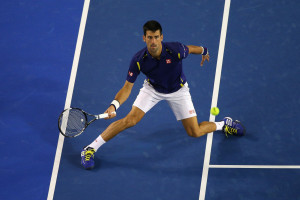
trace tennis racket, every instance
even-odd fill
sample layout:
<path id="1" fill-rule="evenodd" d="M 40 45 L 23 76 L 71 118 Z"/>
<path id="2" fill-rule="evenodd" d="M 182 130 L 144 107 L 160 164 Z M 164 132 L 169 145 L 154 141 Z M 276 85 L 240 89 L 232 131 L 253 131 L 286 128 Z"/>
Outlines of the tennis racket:
<path id="1" fill-rule="evenodd" d="M 60 115 L 58 121 L 58 126 L 60 133 L 66 137 L 68 137 L 72 138 L 77 136 L 84 132 L 85 129 L 93 122 L 99 119 L 102 119 L 108 117 L 108 113 L 101 114 L 97 115 L 93 115 L 86 112 L 79 108 L 68 108 L 63 111 Z"/>

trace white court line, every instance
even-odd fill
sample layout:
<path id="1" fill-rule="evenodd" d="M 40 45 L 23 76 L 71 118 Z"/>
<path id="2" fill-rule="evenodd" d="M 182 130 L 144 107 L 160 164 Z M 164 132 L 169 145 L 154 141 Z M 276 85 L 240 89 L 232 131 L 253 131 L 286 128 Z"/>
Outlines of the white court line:
<path id="1" fill-rule="evenodd" d="M 300 166 L 298 165 L 209 165 L 209 168 L 232 168 L 249 169 L 300 169 Z"/>
<path id="2" fill-rule="evenodd" d="M 224 10 L 223 17 L 221 32 L 220 39 L 219 48 L 216 71 L 214 83 L 213 95 L 212 100 L 211 107 L 213 107 L 217 106 L 220 82 L 222 68 L 223 58 L 225 46 L 226 37 L 228 21 L 229 16 L 230 4 L 230 0 L 225 0 Z M 209 133 L 207 136 L 207 140 L 205 154 L 204 160 L 202 177 L 200 190 L 199 199 L 200 200 L 204 200 L 205 198 L 208 175 L 210 159 L 213 136 L 213 133 Z M 215 120 L 215 116 L 211 115 L 210 116 L 210 121 L 214 122 Z"/>
<path id="3" fill-rule="evenodd" d="M 66 100 L 65 103 L 65 109 L 70 107 L 73 94 L 73 93 L 75 82 L 78 66 L 80 55 L 83 39 L 87 18 L 89 8 L 90 0 L 85 0 L 82 13 L 81 19 L 78 36 L 76 46 L 73 62 L 69 83 Z M 53 168 L 50 184 L 48 194 L 47 200 L 52 200 L 54 196 L 54 194 L 57 178 L 60 163 L 63 146 L 64 141 L 64 137 L 60 133 L 59 136 L 56 152 Z"/>

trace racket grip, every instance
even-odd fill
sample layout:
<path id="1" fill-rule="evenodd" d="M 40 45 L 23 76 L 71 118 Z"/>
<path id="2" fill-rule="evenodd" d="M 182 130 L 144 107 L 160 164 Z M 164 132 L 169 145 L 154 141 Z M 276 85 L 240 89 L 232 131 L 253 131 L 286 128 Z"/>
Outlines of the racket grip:
<path id="1" fill-rule="evenodd" d="M 98 115 L 98 119 L 107 118 L 108 117 L 108 113 L 105 113 Z M 116 112 L 111 112 L 114 114 L 116 114 Z"/>

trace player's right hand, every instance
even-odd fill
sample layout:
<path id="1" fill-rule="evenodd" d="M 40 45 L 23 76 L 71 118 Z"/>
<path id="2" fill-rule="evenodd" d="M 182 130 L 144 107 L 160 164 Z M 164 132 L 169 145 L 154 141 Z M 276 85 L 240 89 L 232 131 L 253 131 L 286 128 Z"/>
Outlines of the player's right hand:
<path id="1" fill-rule="evenodd" d="M 116 117 L 115 108 L 113 105 L 110 105 L 106 111 L 103 113 L 108 113 L 108 117 L 106 118 L 103 119 L 110 119 Z"/>

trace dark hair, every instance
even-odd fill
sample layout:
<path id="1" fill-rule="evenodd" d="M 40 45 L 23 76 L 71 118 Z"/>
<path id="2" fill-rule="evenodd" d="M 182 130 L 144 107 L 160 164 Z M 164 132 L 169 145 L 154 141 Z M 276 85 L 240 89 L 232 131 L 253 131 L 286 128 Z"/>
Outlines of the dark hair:
<path id="1" fill-rule="evenodd" d="M 160 24 L 158 24 L 160 23 L 154 20 L 149 20 L 151 21 L 148 21 L 144 24 L 143 29 L 145 37 L 146 35 L 146 31 L 148 31 L 148 30 L 153 32 L 157 32 L 155 31 L 160 30 L 160 34 L 162 34 L 162 28 Z"/>

